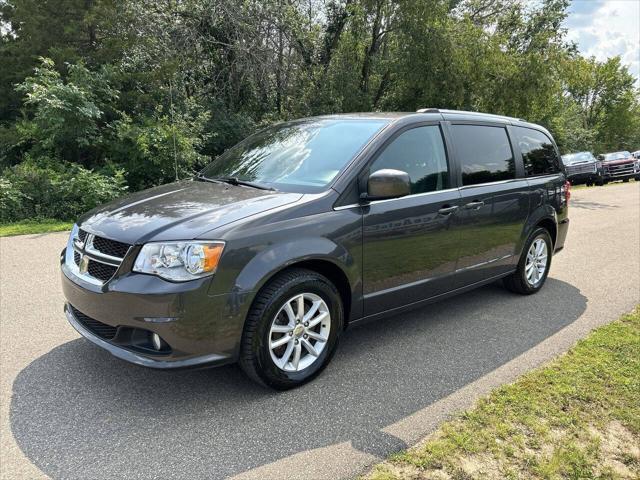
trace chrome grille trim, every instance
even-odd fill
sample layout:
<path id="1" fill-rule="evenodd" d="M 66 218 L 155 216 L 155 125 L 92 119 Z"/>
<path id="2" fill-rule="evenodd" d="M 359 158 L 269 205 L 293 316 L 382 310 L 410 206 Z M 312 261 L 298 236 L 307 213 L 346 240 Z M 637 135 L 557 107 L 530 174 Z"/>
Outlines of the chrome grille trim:
<path id="1" fill-rule="evenodd" d="M 124 258 L 131 248 L 131 245 L 124 244 L 112 240 L 97 236 L 84 230 L 78 229 L 77 234 L 71 238 L 68 244 L 68 253 L 66 263 L 70 271 L 76 276 L 92 284 L 101 286 L 110 281 L 117 272 Z M 127 248 L 124 257 L 118 257 L 104 253 L 95 248 L 94 243 L 94 238 L 100 238 L 103 245 L 107 242 L 113 242 Z M 94 277 L 91 273 L 98 275 L 102 274 L 103 278 Z M 100 267 L 96 264 L 104 265 L 104 267 Z"/>
<path id="2" fill-rule="evenodd" d="M 597 170 L 595 162 L 590 164 L 586 164 L 572 165 L 565 167 L 568 175 L 572 175 L 586 173 L 596 173 Z"/>

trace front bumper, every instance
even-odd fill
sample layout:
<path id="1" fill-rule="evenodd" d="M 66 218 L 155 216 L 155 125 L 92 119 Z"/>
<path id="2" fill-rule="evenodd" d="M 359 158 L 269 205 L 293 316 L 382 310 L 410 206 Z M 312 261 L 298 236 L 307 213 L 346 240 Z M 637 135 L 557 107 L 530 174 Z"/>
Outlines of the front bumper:
<path id="1" fill-rule="evenodd" d="M 160 369 L 169 369 L 184 368 L 207 365 L 215 366 L 214 365 L 227 363 L 229 359 L 222 355 L 214 354 L 197 357 L 193 357 L 175 360 L 167 360 L 160 358 L 155 358 L 141 354 L 103 339 L 86 327 L 74 314 L 71 309 L 69 304 L 65 304 L 64 311 L 68 321 L 83 337 L 107 351 L 116 357 L 121 359 L 141 366 Z"/>
<path id="2" fill-rule="evenodd" d="M 640 178 L 640 172 L 636 172 L 638 173 L 618 174 L 611 174 L 613 175 L 605 174 L 603 176 L 603 180 L 606 181 L 613 181 L 629 179 Z"/>
<path id="3" fill-rule="evenodd" d="M 93 286 L 77 280 L 62 263 L 62 288 L 66 299 L 65 314 L 71 325 L 84 337 L 117 357 L 135 364 L 153 368 L 166 369 L 200 366 L 215 366 L 234 362 L 237 358 L 245 313 L 237 294 L 208 295 L 210 278 L 181 283 L 170 283 L 154 276 L 130 273 L 114 280 L 102 287 Z M 147 339 L 155 332 L 164 341 L 162 350 L 156 352 Z M 104 330 L 115 331 L 116 335 L 105 335 Z"/>
<path id="4" fill-rule="evenodd" d="M 591 173 L 581 173 L 569 175 L 568 174 L 567 178 L 573 185 L 588 182 L 595 182 L 599 177 L 599 175 L 596 171 Z"/>

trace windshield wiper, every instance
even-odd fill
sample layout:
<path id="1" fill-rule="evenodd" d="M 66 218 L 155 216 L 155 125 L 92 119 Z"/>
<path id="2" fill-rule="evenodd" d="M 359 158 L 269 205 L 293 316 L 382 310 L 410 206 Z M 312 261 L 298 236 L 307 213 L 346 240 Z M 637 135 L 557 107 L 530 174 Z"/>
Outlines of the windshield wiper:
<path id="1" fill-rule="evenodd" d="M 239 179 L 236 177 L 219 177 L 209 178 L 201 174 L 197 175 L 197 179 L 204 181 L 213 182 L 221 182 L 230 184 L 236 186 L 247 186 L 258 189 L 272 191 L 276 191 L 276 189 L 256 182 L 247 181 Z"/>

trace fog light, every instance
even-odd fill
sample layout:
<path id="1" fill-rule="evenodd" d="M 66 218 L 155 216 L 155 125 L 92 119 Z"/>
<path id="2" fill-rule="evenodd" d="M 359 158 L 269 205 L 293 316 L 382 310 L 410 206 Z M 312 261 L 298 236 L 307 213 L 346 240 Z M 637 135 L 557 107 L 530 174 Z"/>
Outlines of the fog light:
<path id="1" fill-rule="evenodd" d="M 162 341 L 158 334 L 154 333 L 152 333 L 151 338 L 153 347 L 157 350 L 161 350 L 162 346 Z"/>

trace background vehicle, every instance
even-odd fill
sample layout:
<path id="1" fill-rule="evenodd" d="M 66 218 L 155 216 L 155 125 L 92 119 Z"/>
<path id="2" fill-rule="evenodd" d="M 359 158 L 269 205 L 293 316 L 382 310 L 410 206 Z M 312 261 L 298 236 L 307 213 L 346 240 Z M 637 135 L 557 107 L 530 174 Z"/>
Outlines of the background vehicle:
<path id="1" fill-rule="evenodd" d="M 639 160 L 640 160 L 640 150 L 632 152 L 633 157 Z"/>
<path id="2" fill-rule="evenodd" d="M 544 128 L 514 118 L 427 108 L 417 113 L 338 115 L 305 119 L 274 126 L 246 138 L 203 170 L 193 181 L 179 182 L 141 192 L 98 208 L 78 220 L 61 259 L 67 319 L 82 335 L 122 359 L 155 368 L 219 365 L 237 361 L 252 379 L 275 388 L 289 388 L 310 380 L 328 364 L 344 327 L 355 322 L 380 318 L 502 279 L 508 289 L 523 294 L 536 293 L 545 283 L 554 253 L 563 247 L 568 228 L 569 189 L 554 140 Z"/>
<path id="3" fill-rule="evenodd" d="M 640 181 L 640 163 L 638 159 L 634 158 L 630 152 L 626 151 L 622 151 L 618 152 L 608 153 L 597 156 L 602 161 L 603 167 L 603 178 L 605 183 L 610 181 L 621 180 L 627 183 L 632 177 Z"/>
<path id="4" fill-rule="evenodd" d="M 565 171 L 568 179 L 572 184 L 586 183 L 588 187 L 594 184 L 603 185 L 604 181 L 602 175 L 602 163 L 597 160 L 591 152 L 577 152 L 579 153 L 566 154 L 562 156 L 562 160 L 565 167 Z"/>

